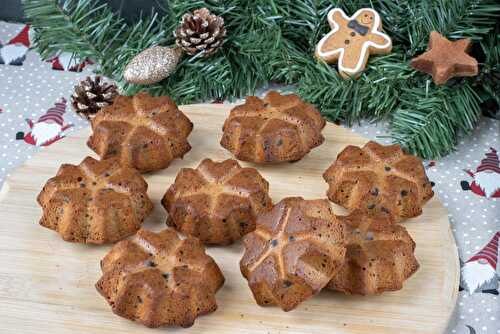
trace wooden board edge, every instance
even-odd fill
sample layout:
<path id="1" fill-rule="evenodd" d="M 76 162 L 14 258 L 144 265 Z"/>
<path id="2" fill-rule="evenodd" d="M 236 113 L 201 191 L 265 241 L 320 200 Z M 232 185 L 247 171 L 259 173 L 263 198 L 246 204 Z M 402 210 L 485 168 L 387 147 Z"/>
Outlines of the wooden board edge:
<path id="1" fill-rule="evenodd" d="M 455 312 L 457 308 L 457 303 L 459 291 L 460 279 L 460 261 L 458 249 L 454 235 L 451 227 L 451 223 L 448 218 L 448 225 L 446 229 L 448 240 L 447 244 L 449 245 L 447 253 L 448 256 L 446 257 L 449 262 L 453 264 L 453 269 L 450 273 L 451 277 L 446 280 L 446 285 L 448 286 L 448 290 L 452 292 L 450 299 L 450 306 L 448 312 L 448 318 L 445 327 L 441 329 L 441 333 L 446 333 Z"/>
<path id="2" fill-rule="evenodd" d="M 8 176 L 5 180 L 0 190 L 0 203 L 2 203 L 6 197 L 11 188 L 10 185 L 10 176 Z M 17 170 L 21 167 L 19 167 L 15 170 Z"/>
<path id="3" fill-rule="evenodd" d="M 460 280 L 460 260 L 457 245 L 452 230 L 448 214 L 438 197 L 438 200 L 446 218 L 447 224 L 442 224 L 443 240 L 446 240 L 446 244 L 443 248 L 441 256 L 450 264 L 443 287 L 447 294 L 442 296 L 449 302 L 446 312 L 447 322 L 438 329 L 440 333 L 445 333 L 454 314 L 456 309 L 458 296 L 458 288 Z M 3 185 L 0 190 L 0 204 L 2 204 L 7 197 L 9 192 L 15 190 L 16 186 L 12 181 L 18 173 L 22 173 L 25 168 L 30 168 L 29 160 L 26 160 L 11 173 L 5 180 Z M 77 138 L 82 138 L 86 137 L 90 127 L 84 127 L 84 128 L 68 133 L 68 137 Z M 190 108 L 200 108 L 209 107 L 211 108 L 223 106 L 208 104 L 194 104 L 179 106 L 181 110 L 191 111 Z M 224 105 L 221 111 L 226 112 L 235 105 Z M 64 144 L 64 140 L 53 143 L 53 146 Z M 43 154 L 47 147 L 35 153 L 36 155 Z M 333 123 L 329 123 L 334 127 L 341 127 Z"/>

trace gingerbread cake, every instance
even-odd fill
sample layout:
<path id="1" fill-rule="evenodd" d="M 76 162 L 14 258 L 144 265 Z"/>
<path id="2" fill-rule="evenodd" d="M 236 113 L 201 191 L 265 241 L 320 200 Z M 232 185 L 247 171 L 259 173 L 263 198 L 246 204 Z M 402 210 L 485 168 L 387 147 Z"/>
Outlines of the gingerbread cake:
<path id="1" fill-rule="evenodd" d="M 135 233 L 140 227 L 143 221 L 153 208 L 153 205 L 147 194 L 147 184 L 138 171 L 132 168 L 120 165 L 116 158 L 99 161 L 87 156 L 79 165 L 63 164 L 60 168 L 56 176 L 48 180 L 37 199 L 43 210 L 43 215 L 40 221 L 40 225 L 58 232 L 64 240 L 74 242 L 99 244 L 115 242 Z"/>
<path id="2" fill-rule="evenodd" d="M 172 160 L 182 157 L 191 147 L 186 139 L 192 130 L 193 126 L 190 120 L 180 111 L 175 103 L 168 96 L 153 97 L 145 93 L 139 93 L 132 97 L 122 96 L 116 97 L 112 105 L 102 108 L 91 121 L 93 133 L 90 137 L 87 144 L 93 150 L 103 159 L 116 156 L 123 165 L 131 166 L 142 172 L 150 172 L 168 167 Z"/>
<path id="3" fill-rule="evenodd" d="M 425 172 L 422 162 L 418 157 L 404 153 L 398 145 L 384 146 L 372 141 L 361 148 L 356 146 L 348 146 L 338 155 L 337 159 L 323 174 L 324 179 L 329 185 L 327 195 L 330 200 L 350 210 L 359 209 L 368 213 L 379 212 L 388 212 L 393 215 L 397 222 L 407 218 L 415 217 L 421 214 L 423 205 L 433 196 L 432 186 Z"/>
<path id="4" fill-rule="evenodd" d="M 345 244 L 345 225 L 341 223 L 333 213 L 328 200 L 305 200 L 299 197 L 291 197 L 284 199 L 274 206 L 272 210 L 258 216 L 256 230 L 244 236 L 245 253 L 240 262 L 240 268 L 243 275 L 246 279 L 257 303 L 262 306 L 271 305 L 278 305 L 285 311 L 290 311 L 325 287 L 343 265 L 346 251 Z"/>
<path id="5" fill-rule="evenodd" d="M 267 163 L 300 160 L 315 147 L 323 143 L 324 139 L 321 132 L 325 125 L 325 121 L 317 110 L 310 104 L 304 102 L 296 95 L 283 95 L 271 90 L 263 100 L 254 96 L 247 97 L 245 104 L 235 107 L 230 113 L 224 124 L 221 145 L 234 154 L 237 159 L 257 163 Z"/>
<path id="6" fill-rule="evenodd" d="M 267 181 L 253 168 L 242 168 L 237 161 L 231 159 L 220 162 L 215 162 L 209 159 L 204 159 L 196 169 L 188 168 L 181 169 L 175 181 L 163 197 L 162 203 L 170 215 L 166 223 L 183 233 L 197 237 L 206 244 L 226 245 L 231 243 L 255 229 L 256 215 L 271 208 L 272 202 L 268 194 L 269 186 Z"/>
<path id="7" fill-rule="evenodd" d="M 140 323 L 149 327 L 158 327 L 163 325 L 188 327 L 192 325 L 197 317 L 215 311 L 217 307 L 215 295 L 224 282 L 224 278 L 219 268 L 212 258 L 206 254 L 203 245 L 195 238 L 180 239 L 174 229 L 166 229 L 158 233 L 142 229 L 133 238 L 117 243 L 101 262 L 103 274 L 96 284 L 96 288 L 107 301 L 115 314 Z"/>
<path id="8" fill-rule="evenodd" d="M 364 295 L 379 294 L 386 291 L 400 290 L 403 286 L 403 282 L 416 272 L 419 266 L 414 254 L 415 243 L 404 227 L 399 224 L 395 224 L 390 221 L 392 217 L 388 214 L 385 218 L 383 212 L 373 215 L 367 215 L 358 210 L 348 216 L 338 217 L 346 226 L 347 230 L 346 236 L 347 244 L 346 261 L 329 283 L 327 287 L 331 289 L 349 294 L 360 294 Z"/>

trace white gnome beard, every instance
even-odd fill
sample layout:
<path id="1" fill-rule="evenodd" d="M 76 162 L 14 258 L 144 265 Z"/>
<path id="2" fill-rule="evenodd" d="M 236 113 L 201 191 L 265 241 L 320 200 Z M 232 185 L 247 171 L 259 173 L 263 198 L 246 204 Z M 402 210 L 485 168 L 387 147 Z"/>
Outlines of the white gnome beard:
<path id="1" fill-rule="evenodd" d="M 478 261 L 474 261 L 465 263 L 461 270 L 463 283 L 464 283 L 467 290 L 472 294 L 479 288 L 495 279 L 496 279 L 496 271 L 491 267 L 489 263 L 483 264 Z"/>
<path id="2" fill-rule="evenodd" d="M 500 189 L 500 174 L 495 172 L 484 171 L 474 174 L 474 179 L 476 183 L 484 192 L 486 197 L 491 197 L 496 191 Z"/>
<path id="3" fill-rule="evenodd" d="M 60 134 L 61 128 L 60 124 L 54 123 L 50 123 L 43 122 L 34 124 L 31 133 L 34 139 L 37 146 L 40 146 L 49 141 L 55 138 Z"/>
<path id="4" fill-rule="evenodd" d="M 64 70 L 68 70 L 72 67 L 78 65 L 80 62 L 81 61 L 75 57 L 77 56 L 75 56 L 70 53 L 67 53 L 65 52 L 59 55 L 59 62 L 64 69 Z"/>
<path id="5" fill-rule="evenodd" d="M 26 46 L 22 45 L 11 44 L 9 45 L 5 45 L 0 51 L 1 56 L 5 64 L 9 64 L 14 61 L 18 59 L 23 57 L 26 53 L 28 48 Z"/>

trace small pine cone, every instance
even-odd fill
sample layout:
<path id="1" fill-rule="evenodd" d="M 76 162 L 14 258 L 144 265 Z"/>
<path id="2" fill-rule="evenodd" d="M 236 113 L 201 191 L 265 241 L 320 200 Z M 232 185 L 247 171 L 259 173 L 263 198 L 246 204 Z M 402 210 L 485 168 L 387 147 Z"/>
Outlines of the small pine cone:
<path id="1" fill-rule="evenodd" d="M 223 18 L 212 13 L 206 8 L 196 9 L 193 13 L 188 13 L 184 14 L 180 23 L 180 24 L 174 32 L 174 36 L 176 39 L 176 44 L 189 55 L 195 55 L 199 53 L 206 57 L 207 57 L 215 53 L 223 43 L 226 35 Z"/>
<path id="2" fill-rule="evenodd" d="M 90 120 L 100 109 L 113 103 L 114 99 L 118 94 L 116 85 L 104 82 L 100 76 L 96 76 L 95 78 L 88 77 L 79 83 L 79 85 L 75 86 L 73 95 L 71 96 L 72 106 L 75 112 L 81 116 Z"/>

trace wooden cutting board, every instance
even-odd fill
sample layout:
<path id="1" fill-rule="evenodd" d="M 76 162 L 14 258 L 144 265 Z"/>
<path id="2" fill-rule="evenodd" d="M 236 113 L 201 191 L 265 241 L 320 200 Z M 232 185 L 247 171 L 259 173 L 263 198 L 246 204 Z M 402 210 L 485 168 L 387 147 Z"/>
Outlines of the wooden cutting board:
<path id="1" fill-rule="evenodd" d="M 261 308 L 255 303 L 245 280 L 239 272 L 239 261 L 242 254 L 241 242 L 229 247 L 212 247 L 207 250 L 220 266 L 226 278 L 225 286 L 217 293 L 218 311 L 197 319 L 194 326 L 188 329 L 176 328 L 148 329 L 113 314 L 104 299 L 96 292 L 94 285 L 100 276 L 99 262 L 111 246 L 94 246 L 66 243 L 54 232 L 38 225 L 41 211 L 36 202 L 36 197 L 47 179 L 54 176 L 61 163 L 78 163 L 87 155 L 93 154 L 85 145 L 90 130 L 86 128 L 43 150 L 9 176 L 0 193 L 0 329 L 0 333 L 86 333 L 198 333 L 301 333 L 305 334 L 318 333 L 443 333 L 455 306 L 459 276 L 459 263 L 456 246 L 451 232 L 446 210 L 435 196 L 425 207 L 423 215 L 404 224 L 416 242 L 416 256 L 421 266 L 418 272 L 408 280 L 402 290 L 375 296 L 349 296 L 325 290 L 287 314 L 276 307 Z M 301 196 L 307 199 L 324 198 L 327 186 L 322 177 L 323 171 L 332 163 L 339 152 L 348 144 L 363 145 L 367 140 L 344 128 L 328 123 L 323 133 L 327 140 L 299 162 L 256 167 L 269 182 L 271 195 L 275 202 L 286 196 Z M 182 107 L 195 125 L 189 140 L 193 148 L 182 160 L 177 160 L 167 169 L 146 176 L 149 187 L 149 193 L 155 204 L 155 210 L 144 226 L 156 230 L 165 228 L 166 213 L 159 201 L 181 167 L 195 167 L 203 158 L 226 159 L 231 155 L 219 145 L 222 124 L 232 106 L 226 105 L 191 105 Z M 342 209 L 335 207 L 336 213 L 343 213 Z"/>

